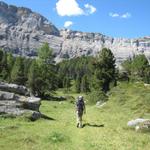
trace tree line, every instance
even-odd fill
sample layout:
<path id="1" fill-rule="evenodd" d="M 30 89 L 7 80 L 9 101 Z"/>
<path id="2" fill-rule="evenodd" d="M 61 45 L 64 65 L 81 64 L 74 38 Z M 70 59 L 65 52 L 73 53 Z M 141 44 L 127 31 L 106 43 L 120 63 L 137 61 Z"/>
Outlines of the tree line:
<path id="1" fill-rule="evenodd" d="M 8 53 L 2 50 L 0 50 L 0 80 L 3 81 L 20 85 L 24 85 L 28 87 L 33 95 L 38 96 L 44 98 L 48 98 L 46 97 L 50 96 L 51 92 L 56 89 L 57 85 L 57 75 L 55 65 L 53 61 L 52 49 L 51 49 L 47 43 L 46 43 L 38 49 L 38 57 L 35 59 L 28 58 L 19 56 L 15 57 L 10 53 Z"/>
<path id="2" fill-rule="evenodd" d="M 47 43 L 43 44 L 38 50 L 38 57 L 33 59 L 19 56 L 15 57 L 10 53 L 0 50 L 0 80 L 5 81 L 11 83 L 15 83 L 20 85 L 24 85 L 28 87 L 33 95 L 38 96 L 43 98 L 47 98 L 51 97 L 51 93 L 59 88 L 62 88 L 69 92 L 71 87 L 74 87 L 75 92 L 79 93 L 81 92 L 89 94 L 93 100 L 93 102 L 95 97 L 95 101 L 100 97 L 103 99 L 107 99 L 106 93 L 110 90 L 110 88 L 117 85 L 117 80 L 129 80 L 127 81 L 140 80 L 150 84 L 150 67 L 148 61 L 144 55 L 138 55 L 128 59 L 122 63 L 124 70 L 121 72 L 116 70 L 115 62 L 115 58 L 113 54 L 110 49 L 103 48 L 96 57 L 88 56 L 84 56 L 71 59 L 65 60 L 57 64 L 54 61 L 54 57 L 51 49 Z"/>
<path id="3" fill-rule="evenodd" d="M 84 92 L 89 92 L 93 90 L 101 90 L 105 92 L 105 93 L 109 90 L 110 86 L 110 83 L 116 83 L 115 59 L 110 49 L 105 48 L 101 50 L 99 54 L 96 58 L 91 56 L 84 56 L 76 58 L 69 60 L 65 60 L 58 64 L 58 73 L 60 76 L 61 80 L 60 84 L 63 88 L 67 88 L 68 89 L 70 85 L 71 87 L 70 81 L 74 80 L 75 82 L 75 89 L 77 93 Z"/>
<path id="4" fill-rule="evenodd" d="M 144 54 L 141 54 L 134 56 L 131 58 L 129 58 L 122 63 L 122 67 L 123 67 L 122 73 L 120 73 L 121 79 L 122 77 L 127 79 L 129 79 L 127 80 L 132 82 L 137 81 L 142 81 L 149 84 L 150 82 L 150 66 L 148 60 Z"/>

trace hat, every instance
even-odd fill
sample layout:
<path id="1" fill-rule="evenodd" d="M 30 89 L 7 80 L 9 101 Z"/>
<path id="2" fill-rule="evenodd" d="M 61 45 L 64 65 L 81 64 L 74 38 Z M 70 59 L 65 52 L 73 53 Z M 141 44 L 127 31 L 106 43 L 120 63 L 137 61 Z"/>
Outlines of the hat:
<path id="1" fill-rule="evenodd" d="M 83 96 L 79 96 L 79 98 L 78 96 L 79 100 L 83 99 Z"/>

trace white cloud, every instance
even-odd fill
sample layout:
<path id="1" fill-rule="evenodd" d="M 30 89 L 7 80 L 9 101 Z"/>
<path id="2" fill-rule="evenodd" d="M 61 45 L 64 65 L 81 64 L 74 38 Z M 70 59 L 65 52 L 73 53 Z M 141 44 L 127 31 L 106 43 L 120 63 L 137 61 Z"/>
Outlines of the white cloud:
<path id="1" fill-rule="evenodd" d="M 58 2 L 56 4 L 56 8 L 58 15 L 63 16 L 74 16 L 83 15 L 87 15 L 92 14 L 96 12 L 96 8 L 93 6 L 89 4 L 85 4 L 83 9 L 80 7 L 76 0 L 58 0 Z"/>
<path id="2" fill-rule="evenodd" d="M 109 13 L 109 16 L 112 17 L 118 17 L 121 16 L 117 13 Z"/>
<path id="3" fill-rule="evenodd" d="M 67 28 L 73 25 L 73 22 L 71 21 L 67 21 L 64 23 L 64 27 Z"/>
<path id="4" fill-rule="evenodd" d="M 92 14 L 96 12 L 96 8 L 93 6 L 89 4 L 85 4 L 84 7 L 88 10 L 86 10 L 88 14 Z"/>
<path id="5" fill-rule="evenodd" d="M 78 2 L 77 4 L 76 0 L 59 0 L 56 4 L 56 8 L 58 15 L 63 16 L 74 16 L 83 15 L 84 13 L 84 11 L 80 8 Z"/>
<path id="6" fill-rule="evenodd" d="M 128 13 L 126 13 L 122 15 L 121 14 L 121 18 L 130 18 L 131 16 L 131 14 L 127 12 Z"/>
<path id="7" fill-rule="evenodd" d="M 128 13 L 123 14 L 115 13 L 109 13 L 109 16 L 115 18 L 116 17 L 117 18 L 121 18 L 126 19 L 131 17 L 131 14 L 127 12 Z"/>

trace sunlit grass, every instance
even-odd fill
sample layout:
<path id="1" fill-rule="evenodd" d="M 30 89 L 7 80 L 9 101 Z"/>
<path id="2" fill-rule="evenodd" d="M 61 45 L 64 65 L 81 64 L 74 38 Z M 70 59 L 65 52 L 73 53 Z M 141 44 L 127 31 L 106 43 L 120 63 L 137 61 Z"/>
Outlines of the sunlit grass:
<path id="1" fill-rule="evenodd" d="M 0 149 L 5 150 L 30 150 L 28 149 L 35 150 L 88 150 L 149 150 L 150 144 L 150 132 L 135 132 L 134 129 L 130 129 L 126 126 L 128 121 L 139 117 L 150 118 L 149 109 L 150 105 L 149 94 L 150 89 L 145 87 L 141 84 L 138 85 L 134 84 L 121 84 L 112 90 L 109 95 L 110 98 L 106 105 L 101 108 L 95 107 L 97 106 L 87 105 L 87 113 L 83 119 L 83 123 L 87 125 L 83 129 L 76 128 L 76 117 L 74 108 L 74 104 L 69 101 L 55 102 L 43 101 L 41 107 L 41 112 L 55 119 L 54 121 L 41 119 L 35 122 L 30 122 L 25 119 L 21 118 L 10 118 L 8 119 L 0 118 Z M 62 94 L 60 89 L 57 94 L 60 95 Z M 78 94 L 73 94 L 73 95 L 74 99 Z M 99 125 L 100 127 L 92 126 L 93 125 Z M 72 94 L 68 95 L 72 96 Z M 100 125 L 104 125 L 102 127 Z"/>

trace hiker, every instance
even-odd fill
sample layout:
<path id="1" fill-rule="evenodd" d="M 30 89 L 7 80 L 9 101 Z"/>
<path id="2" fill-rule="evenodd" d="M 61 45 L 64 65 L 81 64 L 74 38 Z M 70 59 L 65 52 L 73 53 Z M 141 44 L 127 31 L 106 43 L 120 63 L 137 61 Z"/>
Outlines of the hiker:
<path id="1" fill-rule="evenodd" d="M 76 108 L 77 122 L 77 127 L 82 128 L 82 121 L 83 111 L 85 115 L 86 112 L 85 105 L 83 98 L 83 96 L 79 96 L 76 102 Z"/>

